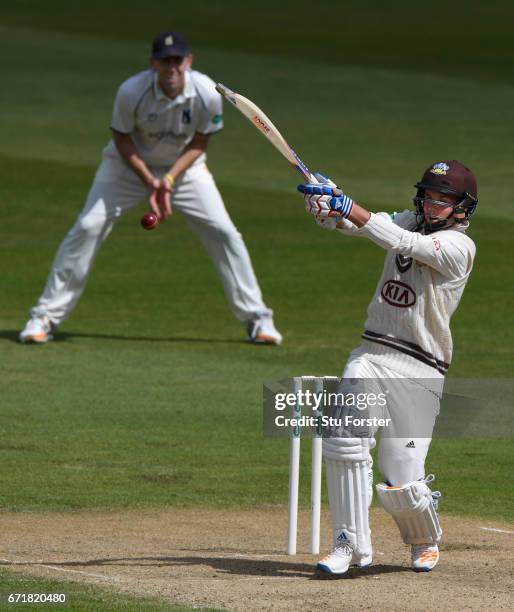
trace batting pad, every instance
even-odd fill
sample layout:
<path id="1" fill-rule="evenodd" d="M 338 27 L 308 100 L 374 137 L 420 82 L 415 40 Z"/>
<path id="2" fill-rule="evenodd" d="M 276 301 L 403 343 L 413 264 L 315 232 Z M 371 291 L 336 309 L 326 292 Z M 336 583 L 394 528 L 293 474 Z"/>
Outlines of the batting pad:
<path id="1" fill-rule="evenodd" d="M 431 489 L 422 481 L 414 481 L 400 487 L 392 487 L 380 482 L 376 487 L 377 493 L 382 505 L 387 512 L 392 515 L 406 544 L 437 544 L 441 539 L 442 531 L 434 504 Z"/>
<path id="2" fill-rule="evenodd" d="M 371 536 L 368 517 L 370 460 L 352 461 L 335 460 L 325 456 L 327 484 L 334 539 L 334 545 L 337 545 L 339 539 L 348 540 L 354 547 L 355 552 L 361 555 L 371 555 Z"/>

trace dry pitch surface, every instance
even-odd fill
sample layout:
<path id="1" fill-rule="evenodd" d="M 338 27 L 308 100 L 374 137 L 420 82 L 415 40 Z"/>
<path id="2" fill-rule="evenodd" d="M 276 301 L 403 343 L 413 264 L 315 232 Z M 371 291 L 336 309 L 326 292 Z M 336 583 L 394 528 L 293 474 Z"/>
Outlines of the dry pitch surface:
<path id="1" fill-rule="evenodd" d="M 415 574 L 408 567 L 408 548 L 402 544 L 392 520 L 381 510 L 373 510 L 374 544 L 374 565 L 368 570 L 353 570 L 346 579 L 320 580 L 314 572 L 315 557 L 305 553 L 289 558 L 284 552 L 286 526 L 284 509 L 265 509 L 243 511 L 214 511 L 173 510 L 162 512 L 91 512 L 39 514 L 0 513 L 0 563 L 7 569 L 37 576 L 57 577 L 100 584 L 124 593 L 155 597 L 200 607 L 212 606 L 235 610 L 364 610 L 368 609 L 395 610 L 487 610 L 514 609 L 514 526 L 476 519 L 443 517 L 444 538 L 441 563 L 429 574 Z M 307 550 L 308 516 L 305 512 L 300 518 L 299 550 Z M 328 517 L 324 516 L 324 532 L 323 548 L 328 548 Z"/>

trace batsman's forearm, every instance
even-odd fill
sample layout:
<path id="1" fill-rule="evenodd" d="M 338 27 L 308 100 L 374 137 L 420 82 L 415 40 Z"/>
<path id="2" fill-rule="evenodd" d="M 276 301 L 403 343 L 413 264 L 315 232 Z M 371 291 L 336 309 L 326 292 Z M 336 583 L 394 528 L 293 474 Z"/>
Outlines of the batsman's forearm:
<path id="1" fill-rule="evenodd" d="M 371 216 L 371 213 L 359 205 L 355 201 L 350 213 L 346 218 L 359 228 L 363 227 L 369 220 Z"/>

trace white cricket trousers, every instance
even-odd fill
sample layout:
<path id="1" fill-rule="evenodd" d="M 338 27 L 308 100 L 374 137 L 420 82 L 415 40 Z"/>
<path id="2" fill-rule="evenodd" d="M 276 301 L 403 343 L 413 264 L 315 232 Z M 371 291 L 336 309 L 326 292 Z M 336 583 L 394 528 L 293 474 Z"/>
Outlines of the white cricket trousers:
<path id="1" fill-rule="evenodd" d="M 413 379 L 403 376 L 383 363 L 386 358 L 394 366 L 396 359 L 393 348 L 388 356 L 373 354 L 373 347 L 363 345 L 350 354 L 337 392 L 345 394 L 365 390 L 362 394 L 371 400 L 371 394 L 383 393 L 387 397 L 386 407 L 371 403 L 363 417 L 384 417 L 384 411 L 392 419 L 390 435 L 381 434 L 378 450 L 378 466 L 385 482 L 397 487 L 425 477 L 425 461 L 439 407 L 439 397 L 423 384 L 425 381 L 414 376 L 417 372 L 416 363 L 412 364 Z M 374 447 L 377 427 L 364 427 L 359 431 L 357 427 L 336 429 L 333 433 L 343 437 L 323 438 L 323 454 L 325 459 L 328 495 L 331 515 L 334 544 L 342 537 L 352 543 L 356 552 L 362 556 L 371 555 L 371 536 L 368 510 L 373 494 L 370 449 Z M 359 379 L 370 379 L 364 387 L 360 384 Z M 339 414 L 343 418 L 345 409 L 343 405 Z M 416 432 L 423 433 L 423 437 L 419 437 Z M 424 427 L 418 429 L 420 422 Z"/>
<path id="2" fill-rule="evenodd" d="M 390 437 L 381 437 L 378 447 L 378 467 L 385 481 L 394 486 L 399 486 L 423 478 L 425 474 L 425 462 L 431 442 L 432 434 L 440 406 L 439 396 L 420 385 L 418 397 L 422 396 L 422 401 L 418 404 L 409 398 L 400 385 L 398 397 L 391 397 L 389 392 L 387 404 L 389 413 L 393 420 Z M 385 379 L 408 378 L 399 374 L 393 369 L 374 360 L 374 357 L 363 345 L 352 352 L 345 367 L 342 377 L 346 379 Z M 405 433 L 402 428 L 400 433 L 395 435 L 395 423 L 412 423 L 409 437 L 402 437 Z M 422 423 L 423 438 L 416 434 L 416 422 Z M 415 385 L 419 374 L 413 369 L 412 378 L 408 379 Z M 391 364 L 394 368 L 394 349 L 391 349 Z M 427 379 L 420 379 L 420 384 L 426 383 Z M 433 380 L 434 385 L 439 384 L 440 380 Z M 373 439 L 371 447 L 376 446 Z M 374 427 L 373 435 L 378 430 Z"/>
<path id="3" fill-rule="evenodd" d="M 70 314 L 83 292 L 95 257 L 103 241 L 110 233 L 115 223 L 125 211 L 148 198 L 148 190 L 130 168 L 126 167 L 113 172 L 113 165 L 104 161 L 99 168 L 83 209 L 74 225 L 68 233 L 57 251 L 44 291 L 35 307 L 31 311 L 31 316 L 47 316 L 55 325 L 59 325 Z M 178 179 L 172 200 L 173 209 L 184 214 L 191 230 L 198 235 L 218 272 L 228 301 L 236 318 L 244 323 L 271 312 L 266 307 L 243 239 L 231 220 L 212 176 L 205 163 L 201 162 L 191 167 Z M 168 169 L 153 169 L 154 175 L 162 177 Z"/>

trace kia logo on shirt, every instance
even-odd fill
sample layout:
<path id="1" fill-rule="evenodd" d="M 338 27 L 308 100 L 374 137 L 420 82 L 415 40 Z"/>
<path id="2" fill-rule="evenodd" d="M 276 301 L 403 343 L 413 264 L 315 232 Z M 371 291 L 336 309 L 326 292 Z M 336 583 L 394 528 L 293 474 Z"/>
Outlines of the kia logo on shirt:
<path id="1" fill-rule="evenodd" d="M 386 302 L 391 305 L 397 307 L 409 307 L 415 304 L 416 300 L 416 296 L 411 287 L 402 282 L 394 280 L 387 280 L 383 286 L 381 291 L 381 295 Z"/>

